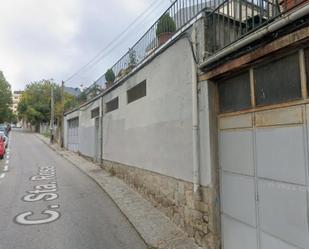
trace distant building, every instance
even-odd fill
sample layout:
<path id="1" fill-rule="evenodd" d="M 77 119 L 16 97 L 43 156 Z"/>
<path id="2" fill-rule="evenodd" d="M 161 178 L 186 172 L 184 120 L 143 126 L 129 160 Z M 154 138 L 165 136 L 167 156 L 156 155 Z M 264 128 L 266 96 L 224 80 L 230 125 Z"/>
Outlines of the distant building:
<path id="1" fill-rule="evenodd" d="M 80 95 L 81 91 L 80 88 L 76 87 L 77 88 L 71 87 L 65 87 L 64 90 L 65 92 L 71 95 L 76 96 Z"/>
<path id="2" fill-rule="evenodd" d="M 22 93 L 24 92 L 22 91 L 14 91 L 12 97 L 13 106 L 12 104 L 12 110 L 14 114 L 18 114 L 18 110 L 17 110 L 19 102 L 20 102 Z"/>

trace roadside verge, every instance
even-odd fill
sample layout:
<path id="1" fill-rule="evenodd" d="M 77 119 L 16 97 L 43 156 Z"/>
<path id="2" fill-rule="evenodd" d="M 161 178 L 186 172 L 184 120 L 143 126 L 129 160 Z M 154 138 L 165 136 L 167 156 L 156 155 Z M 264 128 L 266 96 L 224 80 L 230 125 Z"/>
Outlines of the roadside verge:
<path id="1" fill-rule="evenodd" d="M 37 137 L 53 150 L 71 163 L 95 181 L 110 197 L 116 204 L 122 212 L 128 219 L 135 228 L 142 238 L 150 248 L 167 249 L 200 249 L 191 238 L 190 238 L 181 230 L 167 217 L 161 212 L 153 206 L 150 202 L 146 200 L 122 181 L 116 177 L 112 176 L 97 165 L 76 154 L 76 153 L 61 149 L 57 144 L 50 145 L 49 139 L 39 134 L 36 134 Z"/>

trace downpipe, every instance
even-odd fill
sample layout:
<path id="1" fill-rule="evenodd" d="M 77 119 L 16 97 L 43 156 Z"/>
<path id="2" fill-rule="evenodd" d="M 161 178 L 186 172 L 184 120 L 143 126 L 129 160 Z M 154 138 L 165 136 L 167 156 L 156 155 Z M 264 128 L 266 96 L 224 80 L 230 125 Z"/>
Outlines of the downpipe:
<path id="1" fill-rule="evenodd" d="M 99 130 L 100 138 L 100 151 L 99 156 L 100 164 L 102 167 L 104 163 L 102 162 L 104 161 L 103 158 L 103 124 L 104 110 L 103 105 L 104 107 L 103 94 L 101 97 L 100 106 L 101 104 L 100 113 L 100 123 L 99 127 L 100 131 Z"/>
<path id="2" fill-rule="evenodd" d="M 200 185 L 200 155 L 199 150 L 200 152 L 199 133 L 199 126 L 198 103 L 198 92 L 197 69 L 197 64 L 195 55 L 196 47 L 196 27 L 194 23 L 192 30 L 191 38 L 191 42 L 189 37 L 188 38 L 192 52 L 191 62 L 192 80 L 192 127 L 193 149 L 193 180 L 194 190 L 195 194 L 199 189 Z"/>
<path id="3" fill-rule="evenodd" d="M 274 22 L 267 26 L 256 31 L 250 35 L 227 47 L 221 51 L 215 54 L 207 59 L 199 65 L 199 68 L 202 68 L 218 60 L 239 49 L 261 38 L 269 33 L 275 32 L 277 30 L 287 25 L 308 14 L 309 14 L 309 4 L 304 5 L 306 6 L 303 5 L 298 9 L 294 11 L 283 17 L 279 20 Z"/>

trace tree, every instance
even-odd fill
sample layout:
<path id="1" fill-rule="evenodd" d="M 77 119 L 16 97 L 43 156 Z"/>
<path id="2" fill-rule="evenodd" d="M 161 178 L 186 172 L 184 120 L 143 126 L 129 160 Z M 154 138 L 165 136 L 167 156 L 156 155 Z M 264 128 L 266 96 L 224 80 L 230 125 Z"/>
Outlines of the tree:
<path id="1" fill-rule="evenodd" d="M 21 100 L 18 106 L 18 111 L 21 117 L 25 120 L 33 125 L 37 126 L 41 123 L 45 123 L 49 122 L 50 118 L 51 110 L 50 106 L 51 100 L 51 88 L 54 87 L 55 91 L 55 102 L 61 100 L 60 96 L 61 91 L 60 87 L 55 84 L 52 80 L 40 80 L 42 81 L 34 82 L 26 86 L 26 88 L 21 97 Z"/>
<path id="2" fill-rule="evenodd" d="M 0 123 L 6 122 L 10 122 L 12 120 L 10 120 L 12 116 L 12 111 L 10 107 L 11 107 L 12 103 L 12 96 L 11 87 L 9 83 L 6 80 L 2 71 L 0 71 Z"/>
<path id="3" fill-rule="evenodd" d="M 36 126 L 38 130 L 38 128 L 40 123 L 49 123 L 51 116 L 51 89 L 54 88 L 54 95 L 55 117 L 57 123 L 60 127 L 60 121 L 62 120 L 62 116 L 63 112 L 70 109 L 75 107 L 81 104 L 84 99 L 79 97 L 80 96 L 76 97 L 68 93 L 64 92 L 64 110 L 63 110 L 61 102 L 61 87 L 52 80 L 41 80 L 27 85 L 25 90 L 22 95 L 18 107 L 19 118 L 31 123 L 31 124 Z"/>

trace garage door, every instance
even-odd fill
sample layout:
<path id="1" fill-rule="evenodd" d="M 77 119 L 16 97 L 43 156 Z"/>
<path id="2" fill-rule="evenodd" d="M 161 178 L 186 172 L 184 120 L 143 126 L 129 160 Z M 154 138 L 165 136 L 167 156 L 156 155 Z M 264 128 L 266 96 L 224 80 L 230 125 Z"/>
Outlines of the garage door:
<path id="1" fill-rule="evenodd" d="M 286 57 L 267 65 L 267 71 L 262 68 L 255 68 L 229 79 L 222 81 L 219 85 L 219 93 L 221 113 L 218 118 L 219 126 L 219 149 L 221 200 L 222 243 L 224 249 L 309 249 L 309 208 L 308 161 L 309 105 L 283 101 L 302 99 L 302 94 L 300 80 L 298 76 L 299 70 L 297 63 L 294 70 L 288 71 L 292 76 L 286 76 L 281 64 L 280 77 L 276 70 L 276 63 L 280 64 Z M 270 79 L 277 73 L 278 79 Z M 264 84 L 267 77 L 271 80 Z M 292 85 L 296 89 L 289 90 Z M 263 78 L 263 73 L 269 76 Z M 290 59 L 298 54 L 288 57 Z M 274 70 L 269 74 L 270 68 Z M 276 85 L 281 89 L 276 89 Z"/>
<path id="2" fill-rule="evenodd" d="M 80 151 L 79 150 L 79 134 L 78 130 L 79 124 L 79 118 L 78 117 L 68 120 L 68 150 L 76 152 Z"/>

